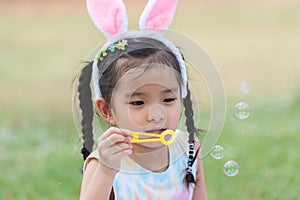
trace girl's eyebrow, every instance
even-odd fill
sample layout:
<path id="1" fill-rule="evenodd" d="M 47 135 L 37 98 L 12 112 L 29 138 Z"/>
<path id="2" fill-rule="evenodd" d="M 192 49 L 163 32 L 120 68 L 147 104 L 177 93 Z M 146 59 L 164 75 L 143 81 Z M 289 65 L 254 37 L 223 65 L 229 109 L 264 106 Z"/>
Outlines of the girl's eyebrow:
<path id="1" fill-rule="evenodd" d="M 173 88 L 169 88 L 160 92 L 161 94 L 170 93 L 176 93 L 178 91 L 178 87 L 171 87 Z"/>
<path id="2" fill-rule="evenodd" d="M 145 96 L 145 94 L 141 92 L 135 92 L 131 93 L 131 92 L 124 95 L 128 98 L 130 98 L 134 96 Z"/>
<path id="3" fill-rule="evenodd" d="M 172 93 L 176 93 L 178 91 L 178 87 L 174 87 L 170 88 L 160 91 L 161 94 Z M 125 97 L 130 98 L 134 96 L 143 96 L 147 95 L 143 92 L 132 92 L 134 93 L 128 92 L 130 93 L 126 93 L 125 96 Z"/>

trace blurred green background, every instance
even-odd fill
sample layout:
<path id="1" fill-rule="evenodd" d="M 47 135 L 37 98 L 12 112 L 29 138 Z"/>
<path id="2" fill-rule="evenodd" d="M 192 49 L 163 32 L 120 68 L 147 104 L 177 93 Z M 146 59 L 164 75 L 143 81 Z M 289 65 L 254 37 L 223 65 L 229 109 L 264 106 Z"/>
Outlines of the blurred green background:
<path id="1" fill-rule="evenodd" d="M 210 199 L 298 199 L 299 193 L 300 177 L 298 172 L 300 165 L 299 149 L 300 129 L 299 123 L 300 115 L 300 65 L 298 61 L 300 50 L 300 2 L 291 0 L 263 1 L 244 1 L 240 0 L 216 1 L 181 0 L 171 29 L 184 33 L 203 45 L 218 67 L 223 78 L 228 99 L 227 106 L 227 115 L 224 129 L 218 143 L 225 148 L 224 159 L 216 160 L 209 156 L 204 158 L 205 174 L 208 195 Z M 99 43 L 105 39 L 92 23 L 86 11 L 85 1 L 79 0 L 70 1 L 62 0 L 44 1 L 32 0 L 16 1 L 0 0 L 0 87 L 1 91 L 0 108 L 0 199 L 78 199 L 81 180 L 82 159 L 80 153 L 81 144 L 73 123 L 71 104 L 72 81 L 86 55 Z M 147 0 L 126 0 L 130 28 L 136 28 L 138 19 Z M 237 120 L 234 116 L 233 106 L 240 101 L 248 102 L 251 108 L 251 116 L 246 120 Z M 233 177 L 228 177 L 222 172 L 225 161 L 234 159 L 239 165 L 239 173 Z M 246 94 L 241 91 L 240 83 L 248 83 L 250 93 Z"/>

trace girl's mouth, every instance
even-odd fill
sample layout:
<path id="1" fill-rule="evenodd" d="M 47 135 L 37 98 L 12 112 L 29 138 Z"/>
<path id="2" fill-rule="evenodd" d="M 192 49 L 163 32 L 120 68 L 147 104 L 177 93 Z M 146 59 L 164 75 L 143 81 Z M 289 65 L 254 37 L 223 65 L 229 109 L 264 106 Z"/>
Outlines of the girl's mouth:
<path id="1" fill-rule="evenodd" d="M 160 134 L 166 130 L 168 129 L 164 128 L 162 129 L 155 129 L 147 131 L 145 131 L 146 133 L 159 134 Z"/>

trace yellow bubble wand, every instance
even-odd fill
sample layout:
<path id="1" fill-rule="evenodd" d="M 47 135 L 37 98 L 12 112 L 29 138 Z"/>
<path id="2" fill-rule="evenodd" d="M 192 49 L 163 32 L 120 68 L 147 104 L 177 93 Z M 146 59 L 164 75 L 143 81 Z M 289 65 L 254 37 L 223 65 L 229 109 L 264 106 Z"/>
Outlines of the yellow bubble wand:
<path id="1" fill-rule="evenodd" d="M 156 134 L 141 132 L 135 132 L 133 131 L 131 132 L 132 136 L 131 143 L 154 142 L 160 142 L 165 145 L 169 145 L 173 143 L 175 143 L 174 142 L 176 138 L 175 132 L 171 130 L 165 130 L 160 134 Z M 164 137 L 168 135 L 172 136 L 171 137 L 170 140 L 167 141 Z M 149 137 L 151 138 L 146 138 L 142 139 L 138 137 L 140 136 L 144 136 Z"/>

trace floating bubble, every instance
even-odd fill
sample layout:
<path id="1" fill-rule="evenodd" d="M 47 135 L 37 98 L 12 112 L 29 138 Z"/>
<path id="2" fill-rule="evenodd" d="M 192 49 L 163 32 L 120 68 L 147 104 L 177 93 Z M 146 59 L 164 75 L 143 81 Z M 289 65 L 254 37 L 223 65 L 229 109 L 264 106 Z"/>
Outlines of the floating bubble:
<path id="1" fill-rule="evenodd" d="M 214 146 L 211 152 L 210 151 L 210 155 L 213 156 L 211 157 L 218 160 L 223 158 L 224 156 L 224 149 L 222 146 L 218 145 L 215 145 L 217 146 Z"/>
<path id="2" fill-rule="evenodd" d="M 236 104 L 234 108 L 235 110 L 235 117 L 241 120 L 247 119 L 249 117 L 250 113 L 250 108 L 249 104 L 248 104 L 245 102 L 240 102 Z"/>
<path id="3" fill-rule="evenodd" d="M 246 95 L 250 93 L 250 89 L 248 83 L 246 82 L 241 82 L 240 85 L 240 89 L 243 95 L 244 94 Z"/>
<path id="4" fill-rule="evenodd" d="M 228 176 L 232 177 L 238 174 L 239 170 L 239 168 L 237 162 L 233 161 L 234 160 L 231 160 L 227 161 L 224 165 L 224 172 L 226 176 Z"/>

